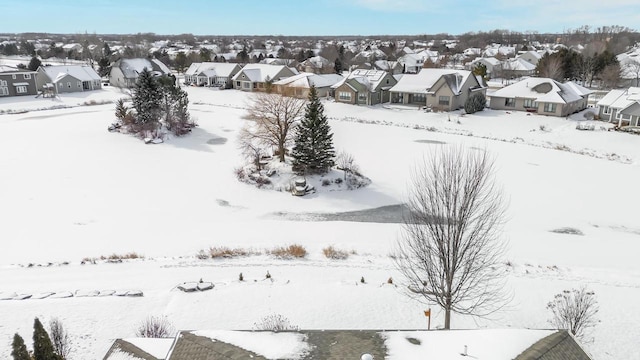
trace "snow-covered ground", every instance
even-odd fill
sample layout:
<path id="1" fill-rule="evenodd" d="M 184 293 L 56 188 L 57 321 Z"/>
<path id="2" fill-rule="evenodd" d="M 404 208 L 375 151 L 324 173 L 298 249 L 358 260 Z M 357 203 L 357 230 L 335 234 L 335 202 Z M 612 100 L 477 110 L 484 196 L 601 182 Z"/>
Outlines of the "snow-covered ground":
<path id="1" fill-rule="evenodd" d="M 496 158 L 499 179 L 509 200 L 509 217 L 503 233 L 509 244 L 504 268 L 508 273 L 507 290 L 514 295 L 510 306 L 488 319 L 453 316 L 455 328 L 548 328 L 546 305 L 558 291 L 584 285 L 595 291 L 601 308 L 594 342 L 585 346 L 599 359 L 639 359 L 637 339 L 640 335 L 640 263 L 637 259 L 640 230 L 636 216 L 640 193 L 634 189 L 640 178 L 640 136 L 601 130 L 581 131 L 574 129 L 581 114 L 568 119 L 490 110 L 474 115 L 423 112 L 416 109 L 383 106 L 361 107 L 325 102 L 337 148 L 353 154 L 363 173 L 373 181 L 368 187 L 352 191 L 321 192 L 303 197 L 259 189 L 236 180 L 234 170 L 242 161 L 235 140 L 250 95 L 232 90 L 188 88 L 192 114 L 201 125 L 185 138 L 172 138 L 160 145 L 146 145 L 136 138 L 106 131 L 113 118 L 114 104 L 98 104 L 125 96 L 116 89 L 110 89 L 56 99 L 0 98 L 0 103 L 0 180 L 0 210 L 2 245 L 0 253 L 0 299 L 23 294 L 45 297 L 42 293 L 78 292 L 84 294 L 143 291 L 144 297 L 97 296 L 0 301 L 0 359 L 9 357 L 11 336 L 17 331 L 30 343 L 33 317 L 62 319 L 74 341 L 73 359 L 101 359 L 114 339 L 133 337 L 137 324 L 149 315 L 165 315 L 179 329 L 249 329 L 264 316 L 278 312 L 303 329 L 415 329 L 427 327 L 422 311 L 428 306 L 406 298 L 389 255 L 402 228 L 397 224 L 326 221 L 290 221 L 275 214 L 333 212 L 367 209 L 402 203 L 411 167 L 429 151 L 449 144 L 488 149 Z M 223 260 L 198 260 L 194 254 L 212 246 L 252 249 L 263 254 Z M 296 243 L 305 246 L 309 254 L 305 259 L 280 260 L 265 254 L 265 249 Z M 82 259 L 132 252 L 144 255 L 145 259 L 80 265 Z M 175 289 L 179 283 L 201 279 L 215 283 L 214 290 L 186 294 Z M 352 253 L 346 261 L 325 259 L 321 250 L 329 245 Z M 443 324 L 443 315 L 434 305 L 433 327 Z M 583 236 L 551 232 L 566 227 L 580 230 Z M 241 271 L 246 281 L 237 281 Z"/>

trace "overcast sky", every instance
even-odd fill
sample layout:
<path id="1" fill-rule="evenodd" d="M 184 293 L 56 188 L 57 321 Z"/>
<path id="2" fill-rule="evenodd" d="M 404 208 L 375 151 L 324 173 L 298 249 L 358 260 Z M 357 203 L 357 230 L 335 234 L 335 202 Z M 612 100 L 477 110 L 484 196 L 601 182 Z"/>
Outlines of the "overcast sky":
<path id="1" fill-rule="evenodd" d="M 146 0 L 0 0 L 0 32 L 97 33 L 113 33 L 117 34 L 147 32 L 159 34 L 234 35 L 408 35 L 441 33 L 460 34 L 467 32 L 506 29 L 515 31 L 560 32 L 587 24 L 593 28 L 605 25 L 622 25 L 636 30 L 640 25 L 640 0 L 444 0 L 440 1 L 418 0 L 190 0 L 183 1 Z"/>

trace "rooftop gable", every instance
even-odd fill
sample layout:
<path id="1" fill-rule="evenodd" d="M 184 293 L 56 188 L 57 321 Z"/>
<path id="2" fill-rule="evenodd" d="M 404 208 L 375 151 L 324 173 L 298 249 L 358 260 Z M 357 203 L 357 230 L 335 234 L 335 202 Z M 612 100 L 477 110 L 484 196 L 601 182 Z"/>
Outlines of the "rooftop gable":
<path id="1" fill-rule="evenodd" d="M 445 79 L 454 93 L 458 93 L 462 84 L 464 84 L 472 73 L 470 71 L 450 69 L 430 69 L 422 69 L 418 74 L 406 74 L 400 79 L 396 85 L 391 88 L 390 92 L 400 92 L 422 94 L 427 94 L 440 78 L 447 75 L 448 79 Z"/>

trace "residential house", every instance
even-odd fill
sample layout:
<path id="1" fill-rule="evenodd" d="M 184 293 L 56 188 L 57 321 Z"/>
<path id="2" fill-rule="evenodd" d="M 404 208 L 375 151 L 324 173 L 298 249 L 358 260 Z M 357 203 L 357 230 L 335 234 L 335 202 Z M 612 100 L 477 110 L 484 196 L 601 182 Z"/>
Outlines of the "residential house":
<path id="1" fill-rule="evenodd" d="M 233 63 L 225 63 L 204 62 L 200 63 L 192 63 L 191 65 L 185 73 L 184 83 L 188 85 L 193 84 L 197 86 L 207 86 L 230 87 L 232 77 L 240 71 L 241 69 L 240 65 Z"/>
<path id="2" fill-rule="evenodd" d="M 392 74 L 392 75 L 401 74 L 403 70 L 403 66 L 400 62 L 396 61 L 382 60 L 376 60 L 373 65 L 373 69 L 386 71 Z"/>
<path id="3" fill-rule="evenodd" d="M 360 105 L 373 105 L 389 101 L 389 91 L 397 82 L 393 75 L 385 71 L 379 70 L 370 70 L 358 69 L 349 73 L 344 79 L 332 86 L 335 92 L 335 101 L 344 103 Z"/>
<path id="4" fill-rule="evenodd" d="M 321 56 L 315 56 L 305 60 L 297 65 L 296 68 L 298 71 L 303 72 L 321 74 L 332 73 L 334 70 L 334 63 L 325 58 Z"/>
<path id="5" fill-rule="evenodd" d="M 61 65 L 59 66 L 40 66 L 38 69 L 37 86 L 40 91 L 51 84 L 56 94 L 97 90 L 102 89 L 101 78 L 92 67 L 85 65 Z"/>
<path id="6" fill-rule="evenodd" d="M 430 331 L 426 330 L 403 331 L 393 330 L 313 330 L 272 332 L 268 331 L 228 331 L 222 330 L 180 331 L 174 339 L 117 339 L 102 360 L 168 360 L 291 359 L 307 360 L 382 359 L 391 357 L 406 359 L 410 358 L 452 360 L 466 358 L 504 360 L 554 360 L 559 359 L 592 360 L 574 337 L 564 330 L 498 329 Z"/>
<path id="7" fill-rule="evenodd" d="M 627 125 L 634 126 L 640 126 L 639 115 L 638 113 L 640 108 L 640 87 L 631 87 L 627 89 L 615 89 L 606 94 L 597 104 L 599 108 L 599 116 L 601 120 L 612 122 L 616 122 L 618 126 L 623 126 Z"/>
<path id="8" fill-rule="evenodd" d="M 138 76 L 145 68 L 152 72 L 154 76 L 170 75 L 171 73 L 170 69 L 158 59 L 138 58 L 132 59 L 120 59 L 113 64 L 109 77 L 110 83 L 113 86 L 124 88 L 131 88 L 135 87 Z"/>
<path id="9" fill-rule="evenodd" d="M 502 78 L 509 79 L 515 79 L 534 75 L 535 73 L 536 66 L 525 60 L 521 58 L 511 58 L 513 59 L 508 59 L 502 62 L 501 67 Z"/>
<path id="10" fill-rule="evenodd" d="M 288 67 L 283 65 L 253 64 L 246 64 L 233 78 L 233 88 L 244 91 L 266 91 L 267 87 L 267 84 L 275 82 L 285 78 L 293 76 L 297 74 L 297 70 Z"/>
<path id="11" fill-rule="evenodd" d="M 423 67 L 425 61 L 424 57 L 414 53 L 408 53 L 398 59 L 398 61 L 403 67 L 403 73 L 410 73 L 414 74 L 419 72 Z"/>
<path id="12" fill-rule="evenodd" d="M 331 87 L 344 79 L 343 76 L 336 74 L 320 74 L 306 73 L 307 72 L 296 75 L 274 82 L 275 92 L 287 96 L 302 98 L 308 98 L 310 89 L 313 85 L 316 89 L 318 97 L 324 97 L 333 95 Z"/>
<path id="13" fill-rule="evenodd" d="M 486 93 L 486 89 L 478 78 L 470 71 L 464 70 L 427 68 L 422 70 L 417 74 L 404 74 L 395 86 L 390 89 L 391 95 L 391 103 L 416 105 L 442 111 L 451 111 L 464 107 L 465 102 L 471 94 L 477 92 Z"/>
<path id="14" fill-rule="evenodd" d="M 533 112 L 546 115 L 557 116 L 565 116 L 582 110 L 587 108 L 588 98 L 592 91 L 576 84 L 572 82 L 561 83 L 555 80 L 548 78 L 532 78 L 523 79 L 523 80 L 498 90 L 491 95 L 490 105 L 491 109 Z"/>
<path id="15" fill-rule="evenodd" d="M 472 71 L 479 63 L 485 66 L 487 70 L 487 77 L 490 78 L 494 77 L 500 74 L 500 70 L 502 69 L 502 65 L 501 61 L 494 57 L 479 57 L 470 62 L 466 64 L 466 69 Z"/>
<path id="16" fill-rule="evenodd" d="M 542 54 L 536 51 L 525 51 L 516 57 L 524 60 L 535 66 L 537 66 L 538 62 L 542 58 Z"/>
<path id="17" fill-rule="evenodd" d="M 0 65 L 0 97 L 16 96 L 37 95 L 37 86 L 36 84 L 37 72 L 15 68 L 13 67 Z"/>

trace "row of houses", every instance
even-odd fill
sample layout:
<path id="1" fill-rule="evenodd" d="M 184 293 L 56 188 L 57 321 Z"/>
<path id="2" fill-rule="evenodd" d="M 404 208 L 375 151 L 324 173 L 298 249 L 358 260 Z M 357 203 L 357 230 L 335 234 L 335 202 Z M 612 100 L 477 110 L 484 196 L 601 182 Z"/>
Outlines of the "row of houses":
<path id="1" fill-rule="evenodd" d="M 385 103 L 422 107 L 439 111 L 450 111 L 463 108 L 467 99 L 475 93 L 487 94 L 483 79 L 466 70 L 425 68 L 414 74 L 394 74 L 390 71 L 357 69 L 344 76 L 336 74 L 299 73 L 296 69 L 284 65 L 248 64 L 243 67 L 237 64 L 205 62 L 192 64 L 185 74 L 185 85 L 216 86 L 251 92 L 256 91 L 271 91 L 285 95 L 306 98 L 312 86 L 317 88 L 320 97 L 333 96 L 336 102 L 357 105 L 373 105 Z M 552 79 L 530 77 L 490 94 L 490 107 L 494 109 L 532 112 L 555 116 L 565 116 L 586 109 L 591 91 L 572 82 L 561 83 Z M 101 89 L 101 79 L 92 67 L 81 65 L 65 65 L 61 66 L 41 66 L 36 72 L 0 67 L 0 96 L 35 95 L 48 88 L 56 93 L 87 91 Z M 147 67 L 156 75 L 170 75 L 170 71 L 163 63 L 155 59 L 121 59 L 113 65 L 110 75 L 110 85 L 126 88 L 133 87 L 140 72 Z M 616 90 L 601 100 L 603 118 L 610 115 L 620 121 L 629 121 L 637 125 L 638 114 L 635 108 L 612 107 L 614 98 L 623 105 L 621 90 Z"/>

